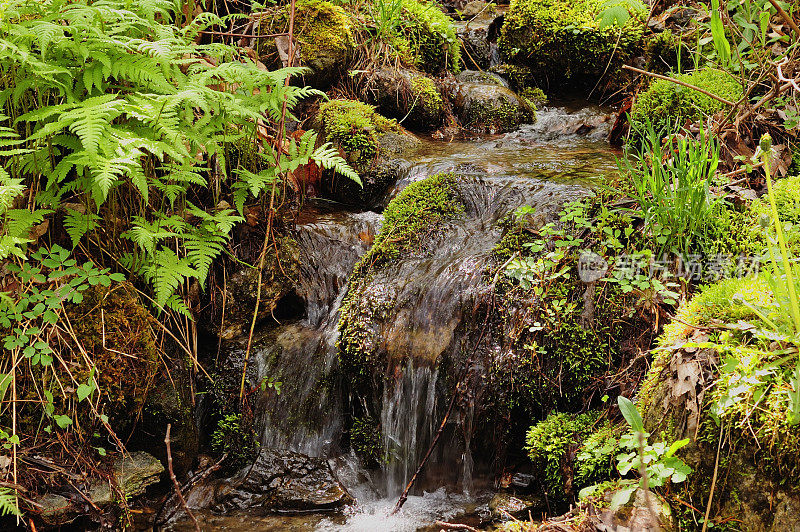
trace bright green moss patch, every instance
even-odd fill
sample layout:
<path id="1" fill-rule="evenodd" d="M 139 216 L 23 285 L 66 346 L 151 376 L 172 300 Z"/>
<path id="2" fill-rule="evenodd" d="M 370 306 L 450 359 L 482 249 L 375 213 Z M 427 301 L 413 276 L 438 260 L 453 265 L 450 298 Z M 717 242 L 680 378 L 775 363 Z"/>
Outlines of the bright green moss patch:
<path id="1" fill-rule="evenodd" d="M 444 111 L 444 102 L 440 92 L 433 81 L 433 80 L 425 76 L 417 76 L 412 78 L 410 83 L 413 101 L 415 106 L 419 106 L 422 112 L 422 116 L 426 118 L 431 122 L 435 122 L 441 120 L 441 116 Z"/>
<path id="2" fill-rule="evenodd" d="M 369 169 L 378 154 L 378 142 L 381 135 L 388 132 L 402 132 L 400 126 L 393 120 L 388 119 L 377 113 L 373 107 L 355 100 L 332 100 L 323 104 L 320 108 L 317 120 L 320 124 L 323 137 L 325 141 L 331 142 L 344 150 L 348 161 L 360 175 Z"/>
<path id="3" fill-rule="evenodd" d="M 448 69 L 457 73 L 460 69 L 460 46 L 452 20 L 439 9 L 435 2 L 423 0 L 401 0 L 403 11 L 402 17 L 405 21 L 402 38 L 407 44 L 406 48 L 408 55 L 404 59 L 408 62 L 428 73 L 437 73 Z"/>
<path id="4" fill-rule="evenodd" d="M 463 212 L 463 206 L 457 199 L 458 195 L 455 189 L 456 180 L 454 174 L 437 174 L 421 181 L 410 184 L 388 204 L 384 212 L 384 221 L 372 247 L 364 256 L 356 267 L 356 274 L 363 274 L 382 263 L 398 258 L 404 251 L 412 249 L 434 230 L 439 222 L 457 216 Z"/>
<path id="5" fill-rule="evenodd" d="M 299 0 L 296 4 L 294 32 L 300 48 L 302 64 L 312 69 L 314 78 L 324 83 L 329 83 L 346 68 L 353 56 L 356 45 L 355 30 L 352 20 L 343 8 L 322 0 Z M 285 6 L 276 10 L 271 10 L 261 17 L 260 23 L 263 33 L 275 33 L 288 30 L 289 14 L 289 7 Z M 262 52 L 275 58 L 277 54 L 275 45 L 272 39 L 259 39 L 264 42 Z M 274 64 L 275 60 L 267 63 Z"/>
<path id="6" fill-rule="evenodd" d="M 534 464 L 544 473 L 543 483 L 550 497 L 559 498 L 564 496 L 564 485 L 565 479 L 562 474 L 562 463 L 570 445 L 579 443 L 588 435 L 593 425 L 597 422 L 599 415 L 596 411 L 582 414 L 551 413 L 545 420 L 534 424 L 527 433 L 525 448 Z"/>
<path id="7" fill-rule="evenodd" d="M 593 88 L 612 61 L 608 71 L 612 77 L 623 62 L 641 50 L 644 27 L 640 18 L 641 14 L 636 13 L 623 25 L 621 36 L 619 27 L 614 25 L 600 30 L 597 17 L 606 2 L 598 0 L 512 0 L 498 44 L 501 52 L 511 62 L 529 67 L 537 82 L 553 87 L 566 86 Z"/>
<path id="8" fill-rule="evenodd" d="M 630 114 L 630 121 L 633 136 L 645 129 L 649 121 L 657 132 L 669 128 L 676 129 L 681 127 L 687 122 L 695 122 L 721 111 L 728 109 L 727 105 L 695 90 L 664 80 L 656 80 L 647 90 L 637 96 Z M 734 103 L 744 95 L 739 81 L 728 73 L 715 69 L 707 68 L 688 74 L 675 76 L 676 78 L 712 93 Z"/>
<path id="9" fill-rule="evenodd" d="M 377 466 L 384 462 L 383 457 L 383 450 L 382 439 L 379 424 L 373 417 L 369 416 L 355 418 L 350 429 L 350 445 L 354 452 L 365 461 L 368 466 Z"/>

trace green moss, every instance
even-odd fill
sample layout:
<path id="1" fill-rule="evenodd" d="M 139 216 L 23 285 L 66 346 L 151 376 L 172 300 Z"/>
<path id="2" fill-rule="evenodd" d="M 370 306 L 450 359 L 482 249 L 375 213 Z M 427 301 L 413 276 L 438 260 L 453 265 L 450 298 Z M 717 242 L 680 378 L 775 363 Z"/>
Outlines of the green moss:
<path id="1" fill-rule="evenodd" d="M 528 107 L 523 99 L 521 107 L 501 98 L 489 100 L 478 100 L 470 104 L 464 118 L 464 126 L 469 129 L 481 132 L 497 133 L 510 131 L 516 129 L 522 123 L 529 121 L 535 114 L 534 109 Z"/>
<path id="2" fill-rule="evenodd" d="M 371 248 L 358 263 L 350 280 L 350 287 L 341 307 L 339 325 L 340 337 L 338 342 L 340 369 L 349 381 L 353 389 L 363 390 L 369 386 L 369 382 L 380 362 L 376 357 L 373 343 L 375 334 L 373 327 L 387 318 L 394 303 L 381 293 L 368 292 L 370 274 L 386 263 L 419 246 L 441 223 L 458 215 L 463 212 L 463 204 L 459 201 L 455 185 L 455 176 L 451 174 L 438 174 L 408 186 L 389 203 L 384 212 L 384 222 Z"/>
<path id="3" fill-rule="evenodd" d="M 600 30 L 597 16 L 607 3 L 601 0 L 512 0 L 498 43 L 501 53 L 513 63 L 529 67 L 537 81 L 552 87 L 568 85 L 575 87 L 593 87 L 603 74 L 610 62 L 609 72 L 614 73 L 624 61 L 638 53 L 641 49 L 644 27 L 637 12 L 623 27 L 621 35 L 616 24 Z"/>
<path id="4" fill-rule="evenodd" d="M 758 256 L 763 250 L 766 243 L 763 230 L 758 226 L 758 213 L 751 208 L 740 209 L 724 204 L 719 204 L 715 207 L 713 215 L 702 229 L 703 233 L 696 236 L 695 248 L 705 257 L 710 258 L 722 255 L 739 256 Z"/>
<path id="5" fill-rule="evenodd" d="M 402 17 L 405 21 L 400 39 L 403 44 L 399 46 L 400 52 L 407 63 L 415 66 L 427 73 L 438 73 L 445 70 L 456 72 L 460 71 L 460 46 L 452 20 L 440 10 L 435 2 L 424 0 L 401 0 L 403 11 Z"/>
<path id="6" fill-rule="evenodd" d="M 440 92 L 433 81 L 433 80 L 425 76 L 415 76 L 410 82 L 412 97 L 415 106 L 421 107 L 423 117 L 428 118 L 430 122 L 441 121 L 441 116 L 444 111 L 444 102 Z"/>
<path id="7" fill-rule="evenodd" d="M 321 105 L 317 119 L 320 125 L 324 140 L 332 143 L 343 150 L 348 161 L 359 174 L 363 173 L 370 169 L 379 152 L 379 140 L 382 135 L 388 132 L 401 132 L 402 130 L 396 121 L 388 119 L 377 113 L 373 107 L 355 100 L 331 100 Z"/>
<path id="8" fill-rule="evenodd" d="M 674 34 L 668 29 L 662 32 L 652 34 L 646 38 L 645 50 L 647 59 L 647 71 L 664 72 L 677 68 L 679 51 L 684 48 L 682 55 L 685 59 L 691 57 L 690 52 L 683 44 L 680 38 Z"/>
<path id="9" fill-rule="evenodd" d="M 586 437 L 577 456 L 575 479 L 577 486 L 581 487 L 599 483 L 612 477 L 616 472 L 616 456 L 619 452 L 619 436 L 622 431 L 620 426 L 605 421 L 602 425 Z"/>
<path id="10" fill-rule="evenodd" d="M 259 144 L 251 136 L 243 135 L 224 144 L 224 151 L 226 167 L 229 175 L 236 170 L 246 170 L 253 173 L 257 173 L 261 171 L 265 168 L 264 159 L 259 153 Z"/>
<path id="11" fill-rule="evenodd" d="M 773 190 L 779 217 L 784 224 L 787 223 L 796 224 L 800 223 L 800 176 L 791 176 L 786 178 L 774 181 Z M 771 220 L 771 208 L 768 197 L 764 196 L 760 199 L 755 201 L 752 206 L 753 212 L 756 217 L 765 217 Z"/>
<path id="12" fill-rule="evenodd" d="M 664 80 L 656 80 L 650 87 L 636 98 L 630 114 L 630 121 L 633 134 L 644 129 L 649 121 L 658 132 L 669 127 L 676 129 L 681 127 L 687 122 L 694 122 L 729 108 L 725 104 L 695 90 Z M 733 102 L 739 100 L 743 96 L 742 88 L 738 80 L 726 72 L 715 69 L 708 68 L 688 74 L 675 76 L 676 78 Z"/>
<path id="13" fill-rule="evenodd" d="M 519 92 L 519 96 L 533 109 L 536 110 L 547 102 L 548 98 L 544 91 L 537 87 L 526 87 Z"/>
<path id="14" fill-rule="evenodd" d="M 353 23 L 347 13 L 340 7 L 323 0 L 299 0 L 296 4 L 294 32 L 301 51 L 302 63 L 314 70 L 316 76 L 329 82 L 341 71 L 345 69 L 352 58 L 356 45 Z M 288 30 L 289 8 L 285 6 L 268 12 L 260 18 L 260 27 L 264 33 L 276 33 Z M 275 43 L 272 39 L 259 39 L 263 46 L 261 53 L 277 58 Z M 266 64 L 274 64 L 275 61 L 266 60 Z"/>
<path id="15" fill-rule="evenodd" d="M 378 422 L 370 416 L 354 418 L 350 433 L 350 445 L 354 452 L 369 466 L 377 466 L 384 462 L 382 438 Z"/>
<path id="16" fill-rule="evenodd" d="M 543 473 L 543 483 L 549 496 L 558 499 L 564 497 L 564 484 L 567 479 L 562 475 L 562 464 L 570 445 L 578 445 L 588 434 L 592 426 L 597 420 L 600 415 L 596 412 L 588 412 L 583 414 L 552 413 L 543 421 L 539 422 L 532 426 L 526 435 L 526 442 L 525 449 L 534 463 Z"/>

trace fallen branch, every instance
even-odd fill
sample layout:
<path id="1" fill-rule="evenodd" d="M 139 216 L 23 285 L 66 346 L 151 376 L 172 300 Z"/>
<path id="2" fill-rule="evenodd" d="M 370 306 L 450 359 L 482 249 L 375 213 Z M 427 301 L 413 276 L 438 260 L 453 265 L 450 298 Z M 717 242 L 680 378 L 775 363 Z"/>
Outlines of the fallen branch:
<path id="1" fill-rule="evenodd" d="M 451 523 L 442 521 L 435 521 L 434 526 L 444 528 L 442 529 L 459 530 L 465 530 L 471 532 L 479 532 L 479 530 L 475 528 L 468 525 L 464 524 Z"/>
<path id="2" fill-rule="evenodd" d="M 779 4 L 776 0 L 768 0 L 776 9 L 781 16 L 787 23 L 794 32 L 800 37 L 800 28 L 794 21 L 791 17 Z"/>
<path id="3" fill-rule="evenodd" d="M 201 532 L 201 530 L 197 520 L 193 513 L 189 509 L 185 499 L 182 494 L 181 490 L 173 469 L 173 462 L 172 458 L 170 440 L 171 424 L 167 425 L 165 440 L 168 463 L 168 471 L 176 491 L 176 493 L 183 509 L 191 519 L 197 532 Z"/>
<path id="4" fill-rule="evenodd" d="M 701 88 L 678 79 L 650 72 L 634 67 L 627 65 L 623 65 L 623 69 L 630 70 L 645 75 L 659 79 L 669 81 L 697 91 L 720 102 L 732 107 L 736 106 L 736 103 L 730 101 L 708 91 Z"/>
<path id="5" fill-rule="evenodd" d="M 434 438 L 425 455 L 414 474 L 408 483 L 390 515 L 394 515 L 400 510 L 407 499 L 409 491 L 413 486 L 417 478 L 423 469 L 438 441 L 441 435 L 455 403 L 458 395 L 458 385 L 453 393 L 451 400 L 446 413 Z"/>

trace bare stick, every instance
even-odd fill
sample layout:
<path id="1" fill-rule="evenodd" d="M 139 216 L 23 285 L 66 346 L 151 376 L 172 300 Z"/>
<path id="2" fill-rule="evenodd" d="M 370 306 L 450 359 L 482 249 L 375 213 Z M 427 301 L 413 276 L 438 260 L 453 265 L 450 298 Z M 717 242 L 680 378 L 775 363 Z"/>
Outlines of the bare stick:
<path id="1" fill-rule="evenodd" d="M 201 532 L 201 530 L 197 520 L 193 513 L 189 509 L 185 499 L 181 492 L 180 486 L 174 473 L 170 441 L 171 424 L 167 425 L 165 440 L 168 463 L 168 470 L 179 500 L 183 509 L 191 519 L 197 532 Z"/>
<path id="2" fill-rule="evenodd" d="M 668 81 L 690 88 L 725 104 L 732 107 L 736 105 L 735 103 L 721 97 L 694 85 L 685 82 L 678 79 L 650 72 L 627 65 L 623 65 L 623 68 L 629 70 L 652 77 Z"/>
<path id="3" fill-rule="evenodd" d="M 778 12 L 781 16 L 787 23 L 794 32 L 800 37 L 800 28 L 794 21 L 788 13 L 778 4 L 777 0 L 769 0 L 772 5 L 776 8 Z"/>
<path id="4" fill-rule="evenodd" d="M 390 515 L 396 514 L 401 508 L 406 501 L 410 490 L 413 486 L 417 478 L 423 469 L 442 433 L 446 423 L 450 415 L 458 395 L 458 387 L 456 387 L 447 411 L 434 438 L 425 455 L 414 474 L 408 483 Z"/>
<path id="5" fill-rule="evenodd" d="M 443 521 L 435 521 L 434 525 L 437 527 L 440 527 L 444 529 L 459 530 L 465 530 L 469 532 L 479 532 L 478 529 L 472 527 L 468 525 L 464 524 L 451 523 Z"/>
<path id="6" fill-rule="evenodd" d="M 272 182 L 269 209 L 266 232 L 259 260 L 259 267 L 257 291 L 257 296 L 249 331 L 242 373 L 239 395 L 239 401 L 243 402 L 247 367 L 251 351 L 253 337 L 262 295 L 262 282 L 264 263 L 273 224 L 275 206 L 276 182 Z M 282 152 L 285 133 L 285 123 L 287 112 L 287 97 L 284 95 L 278 133 L 275 143 L 277 169 L 276 174 L 280 175 L 283 171 L 281 167 L 280 158 Z M 293 43 L 296 1 L 291 0 L 288 39 L 288 66 L 292 66 L 294 58 Z M 286 87 L 291 82 L 288 76 L 285 80 Z"/>
<path id="7" fill-rule="evenodd" d="M 718 473 L 720 454 L 723 432 L 723 425 L 720 419 L 720 427 L 717 451 L 716 454 L 715 464 L 710 491 L 703 522 L 702 532 L 706 532 L 708 525 L 708 521 L 711 512 L 714 493 L 716 485 Z"/>

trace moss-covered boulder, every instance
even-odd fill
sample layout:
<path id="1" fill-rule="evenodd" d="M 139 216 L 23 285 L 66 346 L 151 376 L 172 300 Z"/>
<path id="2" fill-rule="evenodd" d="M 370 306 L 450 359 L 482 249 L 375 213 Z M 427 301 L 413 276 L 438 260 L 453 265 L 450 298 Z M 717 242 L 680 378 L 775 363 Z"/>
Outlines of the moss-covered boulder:
<path id="1" fill-rule="evenodd" d="M 511 63 L 529 67 L 538 85 L 552 89 L 592 89 L 604 75 L 606 80 L 603 85 L 614 86 L 618 80 L 619 69 L 623 63 L 641 52 L 644 29 L 642 13 L 635 13 L 620 27 L 613 24 L 602 29 L 597 18 L 607 3 L 603 0 L 512 0 L 498 42 L 501 52 Z"/>
<path id="2" fill-rule="evenodd" d="M 445 103 L 440 88 L 432 78 L 417 71 L 397 69 L 390 67 L 382 67 L 368 74 L 365 100 L 376 106 L 378 111 L 387 117 L 402 120 L 403 126 L 413 130 L 427 131 L 439 128 L 442 124 L 445 117 Z"/>
<path id="3" fill-rule="evenodd" d="M 393 120 L 388 119 L 377 113 L 373 107 L 358 101 L 350 100 L 332 100 L 321 105 L 317 118 L 317 124 L 323 140 L 336 146 L 360 176 L 363 187 L 342 176 L 327 173 L 323 175 L 323 189 L 325 194 L 334 199 L 343 203 L 368 209 L 378 204 L 384 197 L 388 189 L 397 177 L 403 165 L 398 156 L 416 147 L 420 142 L 417 138 L 407 132 Z"/>
<path id="4" fill-rule="evenodd" d="M 673 322 L 666 328 L 650 371 L 639 393 L 641 409 L 647 430 L 667 441 L 690 438 L 686 461 L 695 471 L 690 477 L 682 498 L 708 500 L 715 466 L 718 470 L 711 516 L 716 521 L 724 521 L 734 514 L 745 530 L 787 530 L 787 523 L 796 523 L 800 517 L 800 497 L 790 479 L 796 479 L 800 468 L 800 426 L 792 422 L 789 395 L 797 384 L 794 378 L 797 354 L 786 356 L 785 345 L 772 340 L 774 335 L 757 333 L 759 329 L 769 327 L 758 314 L 777 319 L 780 313 L 766 279 L 756 278 L 724 280 L 708 286 L 680 308 Z M 721 459 L 716 466 L 717 448 Z"/>
<path id="5" fill-rule="evenodd" d="M 355 267 L 348 292 L 342 304 L 339 325 L 340 337 L 338 342 L 340 369 L 347 379 L 352 390 L 364 392 L 382 368 L 386 366 L 391 353 L 396 351 L 389 345 L 378 345 L 377 341 L 382 337 L 382 329 L 392 327 L 387 321 L 395 304 L 394 295 L 385 291 L 379 286 L 371 286 L 370 281 L 375 272 L 405 254 L 424 247 L 423 237 L 432 235 L 442 223 L 459 215 L 464 209 L 457 190 L 455 176 L 451 174 L 439 174 L 409 185 L 389 203 L 384 212 L 384 222 L 372 246 Z M 419 353 L 435 359 L 446 346 L 438 346 L 438 352 L 431 353 L 419 348 Z M 407 342 L 414 343 L 414 334 L 408 334 Z M 420 345 L 426 338 L 420 338 Z"/>
<path id="6" fill-rule="evenodd" d="M 353 59 L 356 45 L 354 20 L 341 7 L 323 0 L 299 0 L 296 4 L 294 33 L 299 49 L 300 64 L 309 68 L 311 72 L 305 76 L 305 82 L 310 85 L 324 88 L 335 82 L 347 68 Z M 289 17 L 289 4 L 282 7 L 270 9 L 257 17 L 258 30 L 262 34 L 282 33 L 288 31 Z M 263 63 L 274 68 L 282 66 L 282 59 L 275 43 L 272 39 L 260 39 L 260 56 Z"/>
<path id="7" fill-rule="evenodd" d="M 458 82 L 451 90 L 451 95 L 454 111 L 465 128 L 475 132 L 495 134 L 511 131 L 517 128 L 522 124 L 531 122 L 535 120 L 535 111 L 526 100 L 519 98 L 513 91 L 497 83 L 487 84 L 482 83 Z"/>
<path id="8" fill-rule="evenodd" d="M 400 0 L 399 24 L 387 44 L 386 51 L 389 55 L 385 58 L 392 62 L 398 61 L 408 67 L 414 67 L 425 72 L 434 74 L 449 70 L 456 72 L 460 69 L 460 46 L 452 19 L 445 15 L 434 1 L 424 0 Z"/>
<path id="9" fill-rule="evenodd" d="M 693 122 L 699 121 L 718 112 L 730 109 L 726 104 L 693 89 L 664 80 L 655 80 L 648 89 L 637 96 L 630 113 L 630 122 L 633 136 L 637 136 L 639 132 L 644 131 L 649 123 L 658 131 L 663 131 L 669 127 L 676 129 Z M 737 79 L 724 71 L 708 68 L 688 74 L 675 76 L 676 78 L 712 93 L 734 103 L 743 96 L 742 86 Z"/>

